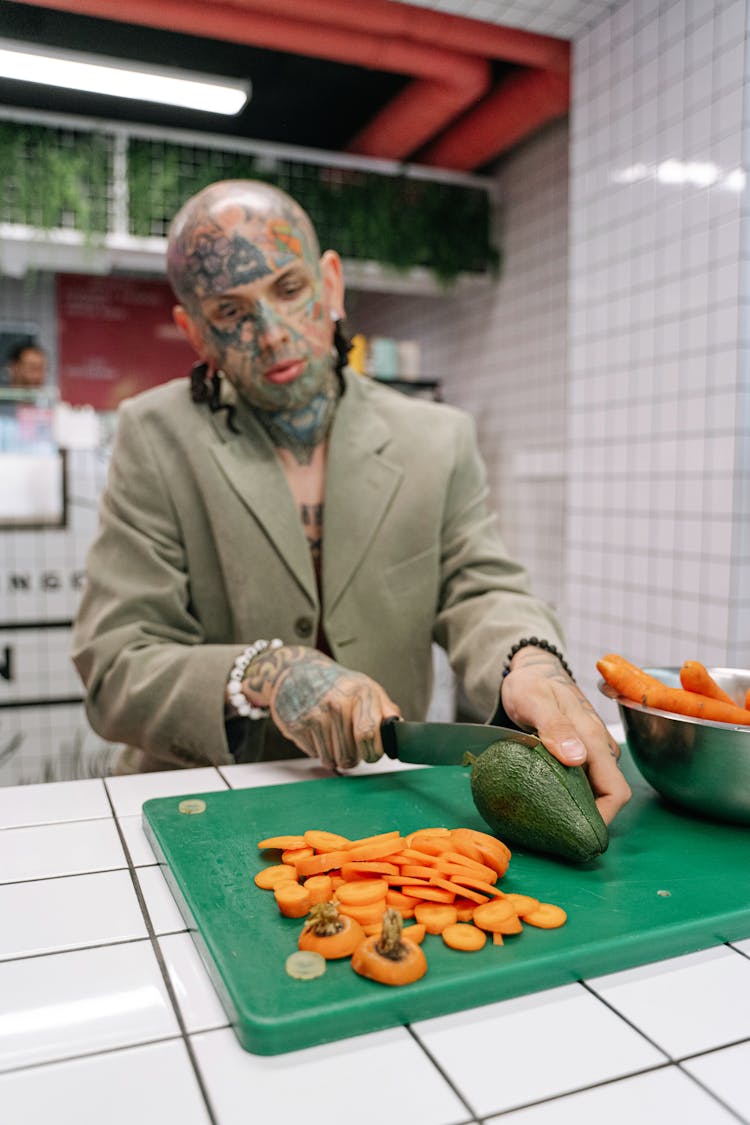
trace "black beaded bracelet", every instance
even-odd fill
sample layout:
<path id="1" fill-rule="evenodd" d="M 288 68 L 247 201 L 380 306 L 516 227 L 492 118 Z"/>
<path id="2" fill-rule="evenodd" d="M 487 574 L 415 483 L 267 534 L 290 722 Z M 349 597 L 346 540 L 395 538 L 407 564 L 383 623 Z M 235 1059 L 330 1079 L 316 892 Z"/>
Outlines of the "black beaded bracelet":
<path id="1" fill-rule="evenodd" d="M 515 654 L 523 648 L 530 646 L 537 647 L 549 653 L 557 658 L 560 662 L 564 670 L 570 677 L 575 682 L 572 672 L 561 653 L 556 646 L 545 640 L 532 637 L 527 639 L 522 639 L 514 644 L 509 651 L 503 671 L 502 675 L 504 679 L 511 672 L 510 664 Z"/>

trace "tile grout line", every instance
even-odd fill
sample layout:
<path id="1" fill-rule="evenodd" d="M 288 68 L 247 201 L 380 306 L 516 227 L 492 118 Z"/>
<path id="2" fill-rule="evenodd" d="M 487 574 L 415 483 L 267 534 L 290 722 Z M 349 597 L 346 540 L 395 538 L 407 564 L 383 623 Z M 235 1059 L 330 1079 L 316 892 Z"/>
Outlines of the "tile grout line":
<path id="1" fill-rule="evenodd" d="M 743 1125 L 748 1125 L 748 1119 L 743 1116 L 729 1104 L 712 1089 L 705 1085 L 703 1081 L 682 1066 L 680 1061 L 675 1064 L 677 1070 L 707 1094 Z"/>
<path id="2" fill-rule="evenodd" d="M 413 1039 L 455 1094 L 464 1105 L 470 1114 L 473 1122 L 481 1122 L 483 1119 L 474 1109 L 469 1101 L 463 1094 L 452 1079 L 438 1062 L 432 1053 L 420 1038 L 410 1023 L 402 1025 L 407 1032 Z"/>
<path id="3" fill-rule="evenodd" d="M 211 1102 L 177 999 L 161 948 L 151 922 L 150 917 L 125 838 L 119 822 L 109 790 L 105 782 L 104 787 L 121 844 L 125 853 L 132 883 L 147 931 L 149 940 L 177 1021 L 181 1036 L 187 1052 L 211 1125 L 220 1125 Z"/>
<path id="4" fill-rule="evenodd" d="M 749 1125 L 745 1119 L 724 1102 L 714 1091 L 704 1085 L 681 1065 L 682 1061 L 694 1056 L 685 1056 L 684 1059 L 677 1058 L 667 1051 L 658 1043 L 652 1039 L 635 1024 L 609 1002 L 600 995 L 585 981 L 578 982 L 593 996 L 603 1004 L 619 1018 L 657 1050 L 666 1056 L 669 1065 L 674 1067 L 685 1076 L 689 1077 L 713 1099 L 745 1125 Z M 711 1051 L 720 1050 L 721 1046 L 711 1049 Z M 698 1053 L 712 1053 L 710 1051 Z"/>

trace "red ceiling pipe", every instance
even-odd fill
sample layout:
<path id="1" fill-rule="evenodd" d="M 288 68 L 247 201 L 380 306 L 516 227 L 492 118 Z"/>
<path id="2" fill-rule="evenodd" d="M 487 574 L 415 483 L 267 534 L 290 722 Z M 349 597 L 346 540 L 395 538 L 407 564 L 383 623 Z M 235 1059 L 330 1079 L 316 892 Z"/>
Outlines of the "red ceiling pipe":
<path id="1" fill-rule="evenodd" d="M 490 84 L 489 63 L 444 48 L 373 35 L 364 30 L 347 29 L 283 18 L 224 3 L 206 3 L 196 0 L 110 0 L 22 0 L 33 5 L 231 41 L 413 76 L 419 79 L 399 95 L 374 118 L 363 134 L 365 146 L 351 150 L 377 157 L 398 160 L 408 157 L 484 95 Z"/>
<path id="2" fill-rule="evenodd" d="M 517 64 L 567 74 L 570 66 L 570 46 L 566 40 L 507 27 L 386 0 L 271 0 L 275 14 L 342 27 L 365 29 L 370 33 L 444 46 L 451 50 L 479 57 L 500 59 Z M 239 9 L 268 10 L 269 0 L 223 0 Z"/>
<path id="3" fill-rule="evenodd" d="M 515 74 L 502 83 L 488 96 L 418 155 L 419 164 L 467 171 L 481 167 L 547 122 L 567 113 L 570 102 L 570 84 L 566 76 L 535 70 Z"/>

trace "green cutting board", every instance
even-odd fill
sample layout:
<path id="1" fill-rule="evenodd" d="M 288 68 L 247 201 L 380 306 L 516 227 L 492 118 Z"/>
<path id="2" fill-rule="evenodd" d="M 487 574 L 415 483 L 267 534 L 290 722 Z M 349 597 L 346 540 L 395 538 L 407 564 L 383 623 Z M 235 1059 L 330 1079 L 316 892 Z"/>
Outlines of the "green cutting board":
<path id="1" fill-rule="evenodd" d="M 750 936 L 750 830 L 704 821 L 671 810 L 626 764 L 634 799 L 614 822 L 609 850 L 595 862 L 580 867 L 517 850 L 502 884 L 504 890 L 524 893 L 563 906 L 569 914 L 566 926 L 552 931 L 525 927 L 523 933 L 472 954 L 449 950 L 438 936 L 427 935 L 423 945 L 430 966 L 423 980 L 397 989 L 356 976 L 348 961 L 328 963 L 324 976 L 301 983 L 285 973 L 285 959 L 295 949 L 302 922 L 281 917 L 271 893 L 255 888 L 252 877 L 272 860 L 258 852 L 256 841 L 277 834 L 297 834 L 309 828 L 325 828 L 351 837 L 437 825 L 486 828 L 472 803 L 468 771 L 460 767 L 429 768 L 190 795 L 205 801 L 205 812 L 187 816 L 178 810 L 185 797 L 152 799 L 143 805 L 144 827 L 241 1044 L 254 1054 L 276 1054 L 476 1006 Z"/>

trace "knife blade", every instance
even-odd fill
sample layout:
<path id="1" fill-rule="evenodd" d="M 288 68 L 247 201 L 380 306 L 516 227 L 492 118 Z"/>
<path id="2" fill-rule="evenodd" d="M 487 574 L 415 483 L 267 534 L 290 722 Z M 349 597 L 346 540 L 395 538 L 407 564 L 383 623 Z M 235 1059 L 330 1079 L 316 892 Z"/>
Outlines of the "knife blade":
<path id="1" fill-rule="evenodd" d="M 518 741 L 528 746 L 535 746 L 539 744 L 538 738 L 517 730 L 484 724 L 436 722 L 413 722 L 390 717 L 381 723 L 381 737 L 385 754 L 390 758 L 407 763 L 427 765 L 460 765 L 465 752 L 480 753 L 493 743 L 503 739 Z"/>

